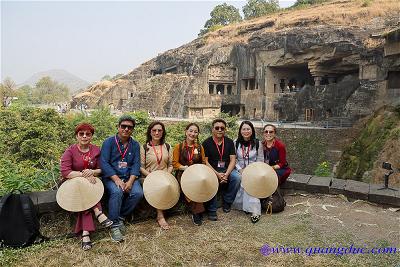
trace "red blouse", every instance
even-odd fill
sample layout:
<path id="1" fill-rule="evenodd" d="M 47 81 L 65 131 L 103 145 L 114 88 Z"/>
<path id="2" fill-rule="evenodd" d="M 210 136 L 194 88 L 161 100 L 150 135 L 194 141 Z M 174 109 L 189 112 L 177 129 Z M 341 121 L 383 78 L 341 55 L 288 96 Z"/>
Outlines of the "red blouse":
<path id="1" fill-rule="evenodd" d="M 71 171 L 81 171 L 85 169 L 86 164 L 88 169 L 100 169 L 100 159 L 99 161 L 100 154 L 100 150 L 97 146 L 90 144 L 89 147 L 89 151 L 85 153 L 81 152 L 78 148 L 78 144 L 74 144 L 67 148 L 63 155 L 62 155 L 60 167 L 61 174 L 65 179 L 69 175 Z"/>

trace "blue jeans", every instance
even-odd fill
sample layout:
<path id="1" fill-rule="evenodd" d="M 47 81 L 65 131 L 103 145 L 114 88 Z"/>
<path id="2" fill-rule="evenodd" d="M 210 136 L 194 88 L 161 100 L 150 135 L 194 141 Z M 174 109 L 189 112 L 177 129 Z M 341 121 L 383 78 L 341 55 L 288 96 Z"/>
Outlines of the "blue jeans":
<path id="1" fill-rule="evenodd" d="M 143 197 L 143 190 L 141 185 L 139 179 L 135 180 L 130 192 L 123 192 L 121 188 L 117 187 L 117 185 L 111 179 L 107 178 L 103 178 L 104 185 L 109 195 L 108 210 L 109 208 L 109 219 L 113 221 L 115 225 L 118 224 L 121 217 L 125 217 L 132 213 L 134 209 L 139 202 Z"/>
<path id="2" fill-rule="evenodd" d="M 230 173 L 229 177 L 226 190 L 223 193 L 223 200 L 225 204 L 231 205 L 234 201 L 237 193 L 240 187 L 241 179 L 240 173 L 235 169 Z M 217 210 L 217 196 L 214 196 L 211 200 L 207 202 L 207 208 L 208 212 L 212 214 L 214 213 L 215 214 Z M 220 172 L 226 172 L 223 170 L 217 170 Z"/>

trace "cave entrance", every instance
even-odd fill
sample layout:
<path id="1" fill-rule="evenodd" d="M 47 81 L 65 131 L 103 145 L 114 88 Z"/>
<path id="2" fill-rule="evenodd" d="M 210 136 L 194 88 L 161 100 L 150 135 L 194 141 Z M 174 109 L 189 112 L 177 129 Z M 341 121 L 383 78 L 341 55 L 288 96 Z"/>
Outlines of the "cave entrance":
<path id="1" fill-rule="evenodd" d="M 266 78 L 267 82 L 267 92 L 273 93 L 294 92 L 298 91 L 307 84 L 310 85 L 314 85 L 314 80 L 310 72 L 306 63 L 302 64 L 297 64 L 287 65 L 283 66 L 269 67 L 269 71 Z"/>
<path id="2" fill-rule="evenodd" d="M 240 113 L 240 105 L 236 104 L 223 104 L 221 107 L 221 111 L 225 113 L 227 113 L 231 116 L 234 116 Z"/>
<path id="3" fill-rule="evenodd" d="M 388 72 L 387 89 L 389 99 L 399 99 L 400 97 L 400 71 L 390 71 Z"/>

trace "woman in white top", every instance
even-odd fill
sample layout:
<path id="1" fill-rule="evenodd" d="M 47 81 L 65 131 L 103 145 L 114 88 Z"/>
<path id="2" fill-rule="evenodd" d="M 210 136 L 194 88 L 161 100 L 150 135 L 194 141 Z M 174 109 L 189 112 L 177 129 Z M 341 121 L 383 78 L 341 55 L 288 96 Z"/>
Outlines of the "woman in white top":
<path id="1" fill-rule="evenodd" d="M 244 121 L 240 124 L 237 140 L 235 140 L 236 156 L 236 165 L 235 167 L 239 172 L 242 175 L 244 169 L 250 164 L 258 161 L 263 162 L 264 160 L 262 143 L 257 139 L 256 140 L 254 125 L 249 121 Z M 242 185 L 241 185 L 234 202 L 233 207 L 251 214 L 250 220 L 254 223 L 259 221 L 261 214 L 261 204 L 260 199 L 253 197 L 246 193 Z"/>

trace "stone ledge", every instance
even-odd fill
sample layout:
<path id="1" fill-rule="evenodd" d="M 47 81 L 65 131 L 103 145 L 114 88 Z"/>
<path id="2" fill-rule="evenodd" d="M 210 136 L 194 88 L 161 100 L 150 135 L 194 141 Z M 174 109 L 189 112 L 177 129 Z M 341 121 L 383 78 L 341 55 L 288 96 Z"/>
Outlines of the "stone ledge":
<path id="1" fill-rule="evenodd" d="M 292 174 L 281 188 L 284 193 L 291 193 L 295 192 L 325 194 L 343 194 L 352 199 L 358 199 L 367 200 L 374 203 L 393 206 L 400 207 L 400 193 L 400 189 L 396 188 L 398 191 L 394 191 L 389 189 L 377 190 L 384 186 L 381 184 L 369 184 L 351 180 L 344 180 L 328 177 L 322 177 L 300 174 Z M 58 205 L 56 201 L 56 190 L 51 191 L 35 192 L 28 193 L 38 210 L 39 214 L 54 212 L 62 210 Z M 155 209 L 151 208 L 149 204 L 143 199 L 135 210 L 133 216 L 133 221 L 142 220 L 148 218 L 152 218 L 156 216 Z M 169 214 L 175 214 L 185 212 L 186 210 L 185 206 L 182 200 L 181 200 L 171 209 L 166 212 Z"/>
<path id="2" fill-rule="evenodd" d="M 56 190 L 52 190 L 50 191 L 45 191 L 33 192 L 27 193 L 35 205 L 36 208 L 38 213 L 41 214 L 49 212 L 53 212 L 62 210 L 60 206 L 57 204 L 56 199 Z"/>
<path id="3" fill-rule="evenodd" d="M 368 200 L 369 191 L 370 187 L 369 184 L 357 181 L 351 180 L 347 180 L 346 183 L 344 193 L 347 197 L 355 199 Z"/>
<path id="4" fill-rule="evenodd" d="M 294 174 L 292 175 L 291 175 L 289 180 L 293 183 L 293 189 L 298 190 L 302 190 L 307 191 L 307 187 L 308 183 L 311 178 L 311 175 L 298 174 Z"/>
<path id="5" fill-rule="evenodd" d="M 383 187 L 383 184 L 369 184 L 353 180 L 345 180 L 328 177 L 321 177 L 299 174 L 294 174 L 290 176 L 285 184 L 280 187 L 284 193 L 292 193 L 296 192 L 305 193 L 336 194 L 342 194 L 351 199 L 356 199 L 367 200 L 374 203 L 393 206 L 400 207 L 400 189 L 395 187 L 398 191 L 388 189 L 378 190 L 378 189 Z"/>
<path id="6" fill-rule="evenodd" d="M 371 202 L 382 204 L 387 204 L 396 206 L 400 206 L 400 198 L 398 194 L 395 194 L 399 192 L 400 191 L 396 191 L 388 189 L 382 189 L 383 185 L 374 184 L 370 184 L 370 192 L 369 190 L 368 200 Z"/>
<path id="7" fill-rule="evenodd" d="M 329 177 L 324 177 L 312 176 L 308 182 L 307 187 L 307 191 L 311 193 L 317 193 L 328 194 L 331 182 L 331 178 Z"/>
<path id="8" fill-rule="evenodd" d="M 333 178 L 332 177 L 331 184 L 329 189 L 329 193 L 332 194 L 344 194 L 346 184 L 346 180 L 339 179 Z"/>

